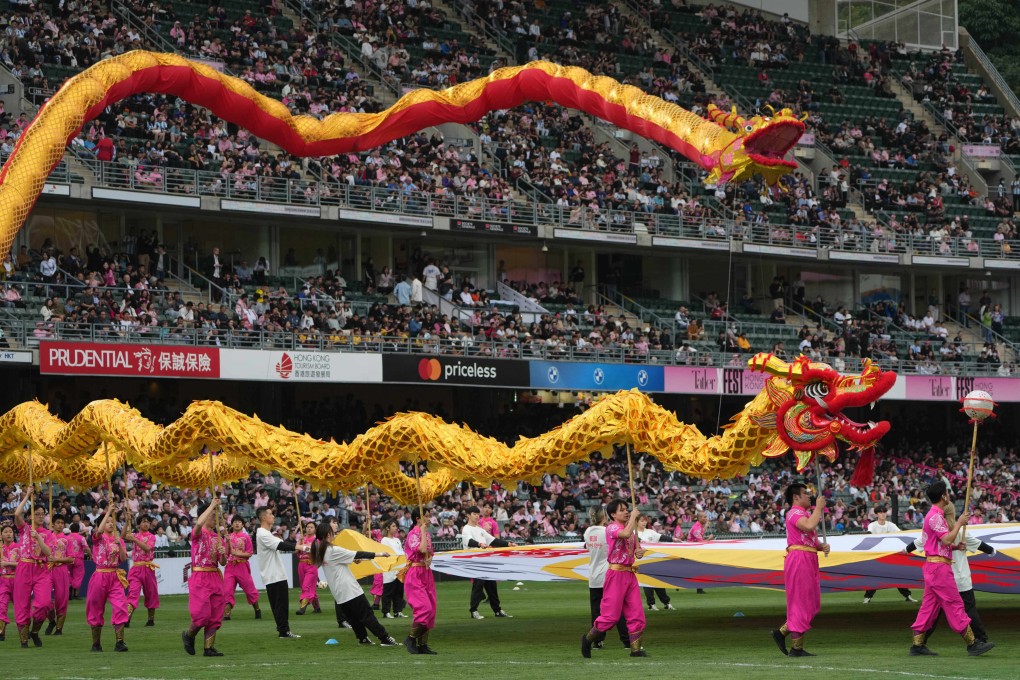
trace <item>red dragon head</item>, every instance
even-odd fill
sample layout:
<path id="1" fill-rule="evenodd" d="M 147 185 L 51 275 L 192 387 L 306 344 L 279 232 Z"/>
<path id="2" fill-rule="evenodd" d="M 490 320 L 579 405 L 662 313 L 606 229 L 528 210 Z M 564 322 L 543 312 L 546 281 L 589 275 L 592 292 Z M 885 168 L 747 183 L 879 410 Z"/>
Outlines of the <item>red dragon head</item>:
<path id="1" fill-rule="evenodd" d="M 853 407 L 872 406 L 894 385 L 897 375 L 890 371 L 883 371 L 866 359 L 861 373 L 856 375 L 842 375 L 827 364 L 814 362 L 801 355 L 790 364 L 768 353 L 759 353 L 748 361 L 749 369 L 773 375 L 766 383 L 765 390 L 774 408 L 754 418 L 759 425 L 775 429 L 776 436 L 761 454 L 766 457 L 777 457 L 792 449 L 797 458 L 797 468 L 800 472 L 818 455 L 823 455 L 834 461 L 838 453 L 836 440 L 841 440 L 852 450 L 864 451 L 872 448 L 891 429 L 888 421 L 857 423 L 842 412 Z"/>

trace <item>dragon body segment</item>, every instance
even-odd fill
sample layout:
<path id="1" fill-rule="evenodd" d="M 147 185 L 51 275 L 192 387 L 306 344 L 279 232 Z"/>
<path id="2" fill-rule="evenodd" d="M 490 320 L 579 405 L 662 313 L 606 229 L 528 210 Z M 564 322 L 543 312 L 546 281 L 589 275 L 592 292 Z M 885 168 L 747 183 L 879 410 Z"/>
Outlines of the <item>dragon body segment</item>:
<path id="1" fill-rule="evenodd" d="M 428 460 L 430 471 L 420 477 L 421 497 L 426 500 L 439 496 L 464 479 L 480 484 L 535 479 L 618 444 L 629 444 L 661 461 L 665 468 L 698 478 L 727 478 L 746 473 L 750 467 L 792 449 L 802 470 L 816 454 L 835 458 L 837 439 L 855 449 L 871 448 L 888 430 L 888 423 L 861 426 L 843 415 L 842 409 L 875 402 L 892 386 L 896 375 L 868 364 L 860 375 L 843 376 L 826 365 L 799 359 L 791 365 L 763 353 L 749 361 L 750 368 L 771 373 L 764 389 L 733 417 L 720 435 L 705 437 L 695 426 L 686 424 L 636 390 L 605 396 L 586 411 L 540 437 L 522 438 L 512 447 L 426 413 L 399 413 L 345 444 L 323 441 L 274 426 L 213 401 L 194 401 L 177 421 L 164 428 L 146 419 L 136 410 L 114 399 L 91 402 L 66 424 L 37 402 L 26 402 L 0 416 L 0 480 L 28 482 L 30 458 L 34 480 L 53 479 L 66 486 L 89 487 L 103 483 L 125 460 L 159 481 L 191 489 L 246 478 L 253 468 L 309 482 L 314 488 L 353 489 L 370 482 L 402 503 L 418 499 L 418 484 L 401 470 L 400 461 Z"/>
<path id="2" fill-rule="evenodd" d="M 370 149 L 430 126 L 448 122 L 473 122 L 492 110 L 512 108 L 526 101 L 550 101 L 586 112 L 676 150 L 709 172 L 711 181 L 724 182 L 760 174 L 773 183 L 797 165 L 783 158 L 804 132 L 804 125 L 786 110 L 771 118 L 757 117 L 745 121 L 734 115 L 721 117 L 716 109 L 711 114 L 716 123 L 610 77 L 593 75 L 584 69 L 542 61 L 498 69 L 484 77 L 438 91 L 423 89 L 408 92 L 386 110 L 378 113 L 338 113 L 322 118 L 291 114 L 284 104 L 259 94 L 246 82 L 175 54 L 132 51 L 97 63 L 67 81 L 43 107 L 19 139 L 16 148 L 0 173 L 0 251 L 6 253 L 43 188 L 48 173 L 61 161 L 66 145 L 78 135 L 82 127 L 113 103 L 137 93 L 168 93 L 205 108 L 298 156 L 321 156 Z"/>

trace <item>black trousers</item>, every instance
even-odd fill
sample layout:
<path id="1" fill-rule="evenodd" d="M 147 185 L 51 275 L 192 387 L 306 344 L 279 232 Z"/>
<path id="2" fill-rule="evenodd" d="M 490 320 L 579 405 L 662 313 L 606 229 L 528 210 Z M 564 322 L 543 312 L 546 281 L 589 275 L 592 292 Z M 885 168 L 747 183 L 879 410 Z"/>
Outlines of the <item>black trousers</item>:
<path id="1" fill-rule="evenodd" d="M 665 605 L 670 603 L 670 599 L 665 589 L 660 588 L 642 587 L 644 592 L 647 604 L 650 607 L 655 604 L 655 596 L 657 595 L 660 601 Z"/>
<path id="2" fill-rule="evenodd" d="M 959 592 L 964 605 L 966 614 L 971 618 L 971 628 L 976 640 L 983 641 L 988 639 L 987 633 L 976 607 L 975 591 L 971 590 Z M 927 634 L 929 637 L 934 633 L 940 622 L 945 616 L 944 612 L 940 611 L 939 615 L 934 624 Z"/>
<path id="3" fill-rule="evenodd" d="M 601 614 L 601 604 L 603 593 L 603 588 L 589 588 L 590 598 L 591 620 L 593 626 L 595 621 Z M 630 646 L 630 638 L 625 619 L 622 615 L 616 624 L 616 629 L 619 635 L 620 639 L 626 646 Z"/>
<path id="4" fill-rule="evenodd" d="M 381 609 L 382 614 L 390 613 L 395 614 L 402 611 L 405 606 L 403 582 L 395 578 L 392 582 L 384 583 L 382 598 Z"/>
<path id="5" fill-rule="evenodd" d="M 339 603 L 339 607 L 346 619 L 351 625 L 358 640 L 366 639 L 369 631 L 380 640 L 384 642 L 389 636 L 388 632 L 378 621 L 366 597 L 363 594 L 343 603 Z"/>
<path id="6" fill-rule="evenodd" d="M 899 593 L 905 598 L 909 597 L 911 593 L 909 589 L 905 588 L 898 588 Z M 873 590 L 867 590 L 864 595 L 865 598 L 872 598 L 876 594 L 877 590 L 871 589 Z"/>
<path id="7" fill-rule="evenodd" d="M 290 631 L 288 617 L 289 612 L 288 591 L 288 585 L 286 580 L 273 583 L 265 584 L 266 592 L 270 607 L 274 617 L 278 633 L 284 634 Z"/>
<path id="8" fill-rule="evenodd" d="M 483 599 L 488 598 L 488 602 L 494 613 L 500 612 L 501 608 L 496 581 L 479 579 L 473 579 L 470 602 L 470 611 L 475 612 Z"/>

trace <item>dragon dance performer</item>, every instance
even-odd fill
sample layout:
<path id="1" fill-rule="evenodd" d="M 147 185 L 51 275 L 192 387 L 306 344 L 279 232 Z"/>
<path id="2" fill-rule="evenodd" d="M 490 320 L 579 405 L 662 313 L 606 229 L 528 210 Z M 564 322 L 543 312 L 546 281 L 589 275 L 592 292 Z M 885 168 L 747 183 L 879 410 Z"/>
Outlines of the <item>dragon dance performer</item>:
<path id="1" fill-rule="evenodd" d="M 249 560 L 254 552 L 251 538 L 244 530 L 244 520 L 239 516 L 235 515 L 231 523 L 231 532 L 227 537 L 227 549 L 228 553 L 227 564 L 224 573 L 223 595 L 226 602 L 224 620 L 230 620 L 232 610 L 235 604 L 235 589 L 239 586 L 245 594 L 248 604 L 254 608 L 254 619 L 261 619 L 262 613 L 259 604 L 259 592 L 255 587 L 251 572 Z"/>
<path id="2" fill-rule="evenodd" d="M 160 605 L 157 581 L 155 571 L 158 567 L 154 561 L 156 536 L 150 532 L 151 520 L 148 515 L 142 515 L 138 520 L 138 532 L 130 533 L 130 513 L 128 514 L 129 523 L 125 525 L 124 540 L 132 545 L 131 567 L 128 573 L 128 596 L 129 618 L 128 626 L 130 626 L 130 618 L 138 607 L 139 601 L 143 593 L 148 616 L 145 626 L 150 627 L 155 625 L 155 614 Z"/>
<path id="3" fill-rule="evenodd" d="M 69 568 L 75 559 L 69 554 L 70 536 L 63 533 L 66 521 L 62 515 L 56 515 L 51 520 L 51 531 L 49 544 L 51 551 L 48 561 L 53 585 L 52 606 L 48 614 L 49 622 L 45 630 L 46 635 L 61 635 L 67 615 L 70 592 L 70 583 Z"/>
<path id="4" fill-rule="evenodd" d="M 377 573 L 373 575 L 373 580 L 370 592 L 373 596 L 372 610 L 379 610 L 384 590 L 384 579 L 382 573 Z M 364 535 L 377 543 L 381 543 L 383 536 L 380 530 L 371 528 L 370 519 L 365 526 Z"/>
<path id="5" fill-rule="evenodd" d="M 381 608 L 384 618 L 407 618 L 403 611 L 405 605 L 404 594 L 404 584 L 397 578 L 398 568 L 383 574 L 383 580 L 384 584 Z M 383 530 L 386 535 L 381 541 L 395 556 L 404 553 L 404 547 L 399 537 L 399 526 L 395 520 L 389 520 L 384 526 Z"/>
<path id="6" fill-rule="evenodd" d="M 792 483 L 785 491 L 785 499 L 790 507 L 785 518 L 785 524 L 788 544 L 784 565 L 784 583 L 787 606 L 787 619 L 781 628 L 772 630 L 772 637 L 782 653 L 794 657 L 815 656 L 804 649 L 804 637 L 821 606 L 818 551 L 829 554 L 830 546 L 818 540 L 816 528 L 822 520 L 825 503 L 824 497 L 820 495 L 816 498 L 814 510 L 808 513 L 811 499 L 807 487 L 801 483 Z M 785 639 L 787 635 L 791 635 L 792 647 L 788 652 Z"/>
<path id="7" fill-rule="evenodd" d="M 43 527 L 44 507 L 33 504 L 34 525 L 24 520 L 23 514 L 26 507 L 33 498 L 34 490 L 29 489 L 25 497 L 17 507 L 15 513 L 15 526 L 19 534 L 19 561 L 15 571 L 14 588 L 15 620 L 18 627 L 21 646 L 27 649 L 29 636 L 36 647 L 41 647 L 42 643 L 38 634 L 51 606 L 52 581 L 47 562 L 50 551 L 48 543 L 49 531 Z"/>
<path id="8" fill-rule="evenodd" d="M 477 506 L 472 506 L 466 509 L 467 521 L 462 530 L 461 538 L 464 549 L 475 548 L 506 547 L 510 545 L 507 541 L 494 537 L 479 525 L 480 511 Z M 473 578 L 469 607 L 469 614 L 474 619 L 485 619 L 477 610 L 483 599 L 487 599 L 496 617 L 501 618 L 513 618 L 502 609 L 498 593 L 497 582 L 493 580 Z"/>
<path id="9" fill-rule="evenodd" d="M 607 514 L 615 520 L 606 528 L 606 541 L 608 548 L 608 572 L 605 577 L 604 590 L 600 607 L 601 613 L 591 630 L 581 637 L 581 650 L 583 658 L 590 658 L 593 644 L 604 639 L 606 632 L 616 624 L 622 614 L 627 620 L 631 657 L 643 657 L 648 655 L 641 647 L 641 639 L 646 623 L 634 562 L 644 556 L 645 552 L 640 546 L 636 531 L 640 513 L 636 508 L 628 512 L 628 502 L 617 498 L 607 505 Z"/>
<path id="10" fill-rule="evenodd" d="M 10 621 L 8 613 L 9 605 L 13 598 L 15 578 L 15 574 L 19 559 L 19 545 L 14 539 L 14 529 L 10 526 L 4 526 L 0 531 L 0 642 L 5 641 L 7 625 Z"/>
<path id="11" fill-rule="evenodd" d="M 218 566 L 226 563 L 226 549 L 214 528 L 215 518 L 220 506 L 220 498 L 213 498 L 210 503 L 199 508 L 199 515 L 191 535 L 191 573 L 188 582 L 188 601 L 191 620 L 190 628 L 182 632 L 182 639 L 186 653 L 194 656 L 196 637 L 199 631 L 204 629 L 204 645 L 203 656 L 210 657 L 224 656 L 215 647 L 216 634 L 222 623 L 224 604 L 222 575 Z"/>
<path id="12" fill-rule="evenodd" d="M 949 487 L 942 481 L 938 481 L 928 487 L 926 494 L 932 505 L 924 519 L 922 537 L 926 560 L 924 567 L 924 578 L 925 588 L 921 606 L 912 628 L 914 633 L 910 656 L 932 656 L 936 655 L 925 644 L 928 635 L 936 622 L 940 612 L 944 612 L 951 628 L 962 636 L 967 645 L 967 653 L 972 656 L 980 656 L 995 647 L 992 642 L 977 640 L 954 577 L 951 556 L 959 533 L 970 517 L 969 511 L 964 511 L 950 528 L 946 520 L 946 509 L 952 502 Z"/>
<path id="13" fill-rule="evenodd" d="M 255 534 L 255 542 L 259 571 L 266 589 L 268 601 L 275 621 L 279 638 L 297 639 L 301 637 L 290 631 L 289 624 L 288 582 L 279 551 L 298 551 L 299 547 L 293 539 L 285 541 L 273 535 L 272 530 L 275 519 L 273 509 L 263 506 L 256 511 L 256 516 L 259 526 Z"/>
<path id="14" fill-rule="evenodd" d="M 957 540 L 953 545 L 952 560 L 953 575 L 967 615 L 971 618 L 971 627 L 977 641 L 988 642 L 988 636 L 978 612 L 973 587 L 971 572 L 967 556 L 969 552 L 980 552 L 990 555 L 996 555 L 995 548 L 980 540 L 970 535 L 964 536 L 962 531 Z M 921 550 L 925 547 L 923 540 L 919 538 L 904 548 L 904 553 L 908 554 L 916 550 Z M 956 516 L 954 505 L 950 504 L 945 510 L 947 524 L 951 522 L 955 524 Z M 926 634 L 926 642 L 938 625 L 937 621 Z M 939 619 L 943 616 L 940 612 Z"/>
<path id="15" fill-rule="evenodd" d="M 887 509 L 883 507 L 876 509 L 876 513 L 877 519 L 869 524 L 867 528 L 870 534 L 880 535 L 899 532 L 900 528 L 894 523 L 887 521 Z M 898 588 L 899 593 L 904 597 L 905 601 L 913 603 L 918 601 L 911 594 L 910 590 L 906 588 Z M 865 591 L 863 603 L 866 604 L 870 603 L 877 591 L 875 588 Z"/>
<path id="16" fill-rule="evenodd" d="M 586 529 L 583 537 L 589 554 L 589 575 L 588 579 L 590 600 L 591 622 L 593 626 L 601 613 L 601 604 L 604 592 L 604 583 L 608 569 L 608 545 L 606 541 L 606 526 L 608 519 L 604 509 L 600 507 L 592 507 L 589 511 L 589 518 L 590 526 Z M 630 640 L 626 625 L 626 621 L 622 616 L 615 622 L 619 637 L 625 648 L 629 648 Z M 600 639 L 592 644 L 592 649 L 601 649 L 604 642 Z"/>
<path id="17" fill-rule="evenodd" d="M 318 569 L 312 563 L 311 555 L 314 550 L 314 546 L 316 527 L 313 522 L 308 522 L 303 525 L 303 535 L 298 545 L 304 546 L 304 550 L 300 551 L 298 557 L 299 564 L 298 569 L 299 584 L 301 589 L 299 607 L 295 614 L 304 615 L 309 604 L 313 606 L 314 613 L 321 613 L 317 590 L 318 584 Z"/>
<path id="18" fill-rule="evenodd" d="M 699 511 L 687 537 L 685 542 L 696 543 L 700 543 L 713 540 L 715 536 L 711 534 L 705 535 L 705 529 L 708 525 L 707 513 L 703 511 Z M 696 588 L 696 594 L 706 594 L 706 591 L 702 588 Z M 682 533 L 679 523 L 676 530 Z M 673 540 L 677 540 L 676 535 Z"/>
<path id="19" fill-rule="evenodd" d="M 114 515 L 114 504 L 111 500 L 104 516 L 99 523 L 93 542 L 92 552 L 96 570 L 89 582 L 86 597 L 86 619 L 92 630 L 92 652 L 102 652 L 101 641 L 102 629 L 105 624 L 105 609 L 108 601 L 111 608 L 111 622 L 114 627 L 116 641 L 115 652 L 127 652 L 128 649 L 124 641 L 124 628 L 129 619 L 129 608 L 124 589 L 128 584 L 125 575 L 118 565 L 128 559 L 125 543 L 116 533 L 116 523 Z"/>
<path id="20" fill-rule="evenodd" d="M 71 522 L 70 529 L 68 555 L 74 557 L 74 562 L 69 566 L 70 599 L 80 600 L 80 589 L 84 579 L 84 560 L 93 558 L 85 536 L 81 532 L 81 525 L 77 522 Z"/>
<path id="21" fill-rule="evenodd" d="M 406 563 L 404 570 L 404 580 L 405 594 L 413 613 L 412 627 L 408 636 L 403 642 L 410 654 L 437 654 L 427 645 L 430 630 L 434 628 L 437 614 L 437 602 L 434 578 L 431 569 L 431 564 L 433 552 L 431 536 L 428 530 L 428 515 L 424 516 L 418 507 L 412 510 L 412 521 L 416 524 L 407 535 L 404 548 Z"/>
<path id="22" fill-rule="evenodd" d="M 640 542 L 672 542 L 672 538 L 668 535 L 659 533 L 653 530 L 648 528 L 649 522 L 649 516 L 642 514 L 638 521 L 638 537 Z M 655 599 L 657 595 L 666 610 L 675 610 L 667 593 L 665 588 L 642 587 L 648 607 L 650 611 L 658 611 Z"/>
<path id="23" fill-rule="evenodd" d="M 353 551 L 331 544 L 337 535 L 329 522 L 322 522 L 316 529 L 312 558 L 312 565 L 317 569 L 322 566 L 331 593 L 335 601 L 343 610 L 346 620 L 349 621 L 360 644 L 365 645 L 373 644 L 368 637 L 369 631 L 379 639 L 381 646 L 394 647 L 399 644 L 378 621 L 360 585 L 348 566 L 356 561 L 381 557 L 388 557 L 390 553 L 377 553 L 365 551 Z"/>

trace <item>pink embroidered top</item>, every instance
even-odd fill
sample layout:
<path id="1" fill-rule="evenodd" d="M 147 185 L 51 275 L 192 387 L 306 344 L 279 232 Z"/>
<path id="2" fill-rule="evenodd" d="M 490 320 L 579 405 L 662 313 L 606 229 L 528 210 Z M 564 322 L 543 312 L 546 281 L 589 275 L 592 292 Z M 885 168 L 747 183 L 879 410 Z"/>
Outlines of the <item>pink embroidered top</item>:
<path id="1" fill-rule="evenodd" d="M 943 510 L 934 504 L 926 515 L 922 527 L 922 540 L 926 557 L 942 557 L 948 559 L 952 558 L 952 546 L 943 544 L 940 539 L 947 534 L 950 529 L 946 521 Z"/>
<path id="2" fill-rule="evenodd" d="M 120 548 L 124 545 L 122 540 L 118 536 L 102 533 L 95 536 L 93 540 L 93 551 L 92 549 L 93 560 L 97 568 L 116 568 L 120 563 Z"/>
<path id="3" fill-rule="evenodd" d="M 788 546 L 798 545 L 814 548 L 818 548 L 820 544 L 817 538 L 817 531 L 803 532 L 796 526 L 800 518 L 807 518 L 811 516 L 811 510 L 797 506 L 792 506 L 786 515 L 785 522 Z"/>
<path id="4" fill-rule="evenodd" d="M 45 564 L 48 560 L 41 552 L 37 543 L 31 536 L 32 527 L 30 523 L 26 522 L 22 527 L 18 537 L 19 551 L 20 559 L 38 560 Z M 39 535 L 43 537 L 44 541 L 48 544 L 50 539 L 50 531 L 40 526 L 36 526 L 36 530 Z"/>
<path id="5" fill-rule="evenodd" d="M 201 532 L 193 531 L 191 537 L 191 562 L 192 568 L 218 568 L 219 558 L 218 550 L 220 543 L 219 537 L 211 529 L 203 529 Z"/>
<path id="6" fill-rule="evenodd" d="M 687 540 L 689 542 L 704 542 L 704 526 L 697 520 L 692 526 L 688 535 Z"/>
<path id="7" fill-rule="evenodd" d="M 68 536 L 68 541 L 67 556 L 73 557 L 75 561 L 74 565 L 82 565 L 84 561 L 85 548 L 86 544 L 86 540 L 84 535 L 73 533 Z"/>
<path id="8" fill-rule="evenodd" d="M 627 538 L 621 538 L 617 535 L 625 529 L 625 525 L 615 521 L 608 525 L 606 532 L 606 542 L 609 547 L 607 563 L 628 566 L 632 566 L 635 561 L 635 552 L 638 547 L 638 538 L 635 531 Z"/>
<path id="9" fill-rule="evenodd" d="M 229 550 L 236 550 L 250 554 L 254 552 L 251 539 L 249 535 L 243 531 L 228 534 L 228 539 L 229 543 L 228 548 L 228 564 L 237 564 L 247 562 L 249 558 L 243 557 L 239 557 L 229 553 Z"/>
<path id="10" fill-rule="evenodd" d="M 312 564 L 312 558 L 311 551 L 307 552 L 298 552 L 298 558 L 299 562 L 307 564 Z M 315 535 L 304 535 L 298 545 L 311 545 L 315 540 Z"/>
<path id="11" fill-rule="evenodd" d="M 133 541 L 132 546 L 131 559 L 133 563 L 141 562 L 152 562 L 154 558 L 154 552 L 156 539 L 155 535 L 150 532 L 138 532 L 133 535 L 135 539 L 145 544 L 148 548 L 143 548 Z"/>
<path id="12" fill-rule="evenodd" d="M 404 547 L 405 557 L 409 563 L 422 563 L 426 561 L 427 557 L 433 554 L 431 535 L 426 530 L 424 541 L 422 538 L 421 526 L 416 526 L 407 534 Z"/>
<path id="13" fill-rule="evenodd" d="M 47 544 L 51 551 L 50 560 L 54 558 L 59 559 L 69 557 L 68 553 L 70 541 L 68 536 L 51 532 L 47 542 Z M 67 568 L 71 565 L 61 562 L 52 564 L 52 568 Z"/>
<path id="14" fill-rule="evenodd" d="M 19 562 L 20 547 L 18 541 L 13 541 L 0 547 L 0 561 L 4 562 L 15 563 Z M 8 567 L 4 566 L 0 571 L 3 576 L 13 576 L 16 569 L 15 567 Z"/>

